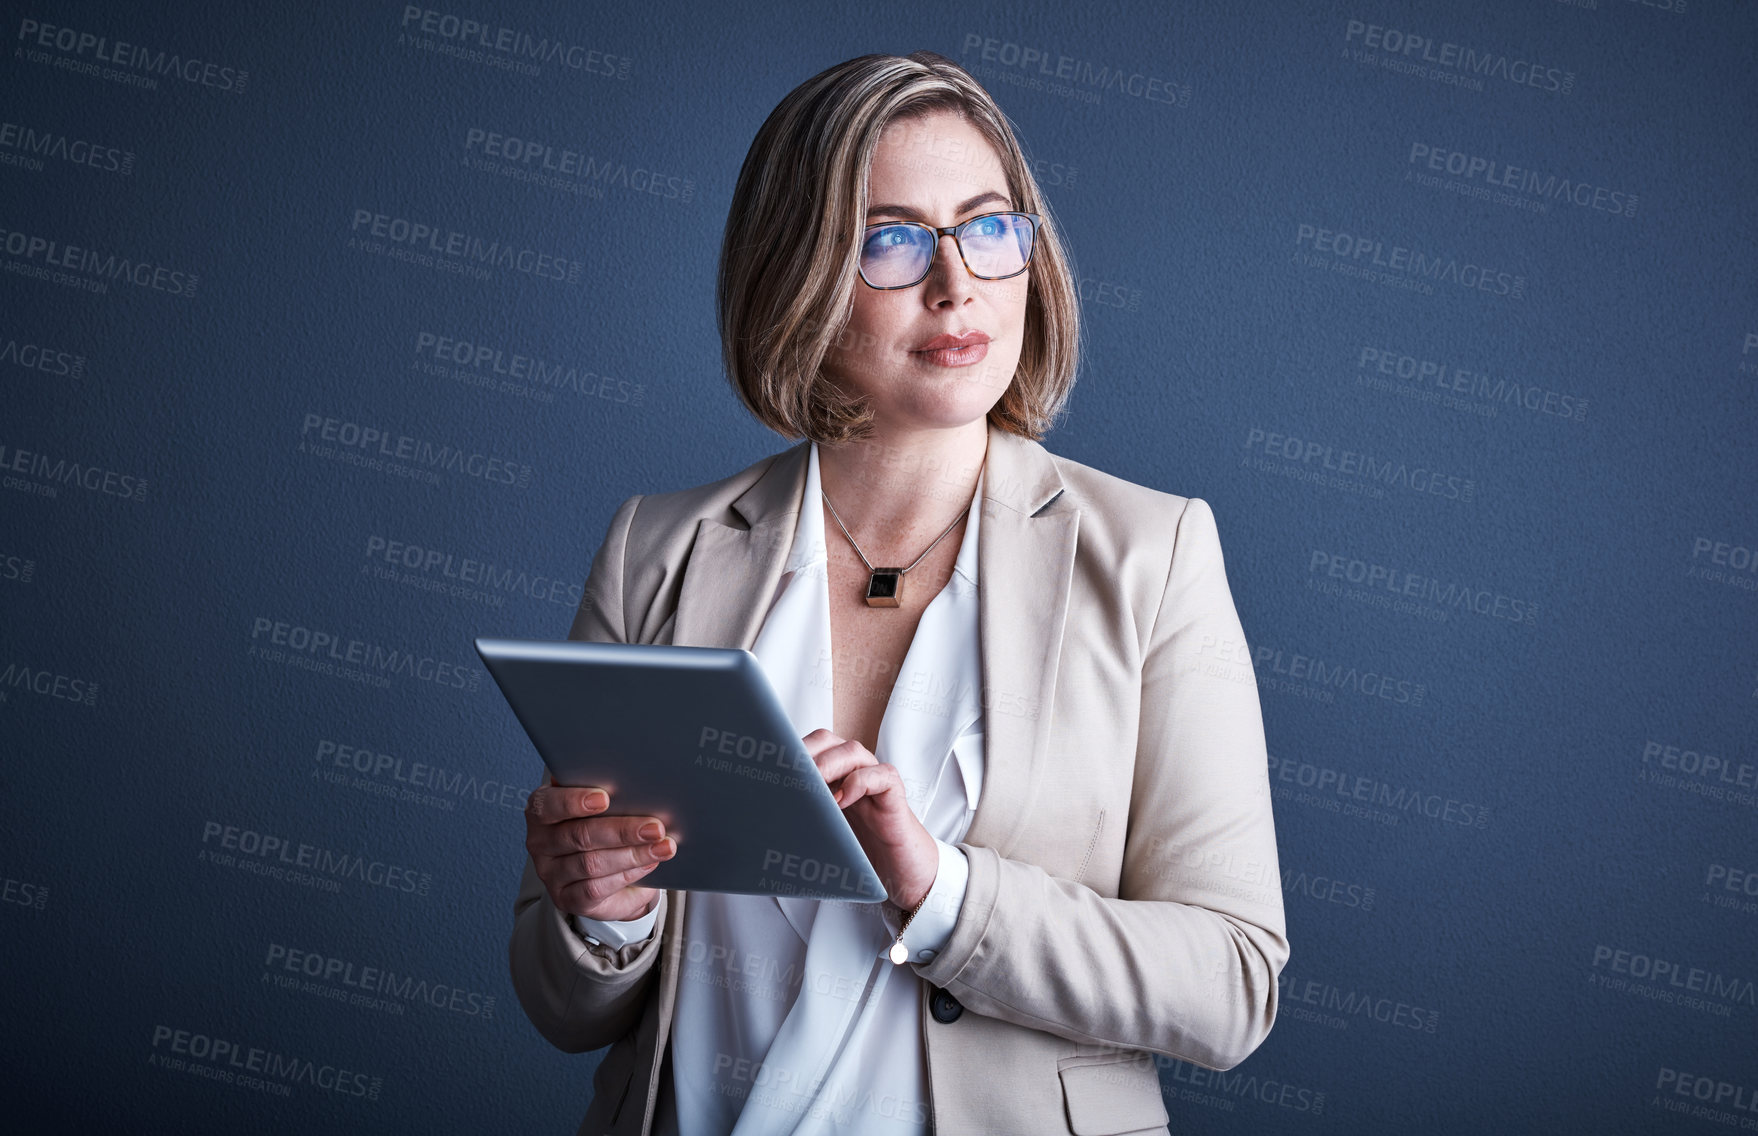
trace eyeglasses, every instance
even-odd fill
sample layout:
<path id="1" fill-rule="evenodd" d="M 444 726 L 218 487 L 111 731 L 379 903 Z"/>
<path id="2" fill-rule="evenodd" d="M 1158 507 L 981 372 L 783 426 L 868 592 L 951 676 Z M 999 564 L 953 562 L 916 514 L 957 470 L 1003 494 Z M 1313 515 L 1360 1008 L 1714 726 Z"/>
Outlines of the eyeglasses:
<path id="1" fill-rule="evenodd" d="M 913 287 L 928 275 L 942 235 L 952 235 L 966 269 L 977 278 L 987 280 L 1005 279 L 1023 273 L 1031 260 L 1040 214 L 1021 212 L 999 212 L 980 215 L 955 226 L 937 227 L 915 222 L 887 222 L 865 227 L 859 266 L 860 277 L 868 286 L 882 291 Z"/>

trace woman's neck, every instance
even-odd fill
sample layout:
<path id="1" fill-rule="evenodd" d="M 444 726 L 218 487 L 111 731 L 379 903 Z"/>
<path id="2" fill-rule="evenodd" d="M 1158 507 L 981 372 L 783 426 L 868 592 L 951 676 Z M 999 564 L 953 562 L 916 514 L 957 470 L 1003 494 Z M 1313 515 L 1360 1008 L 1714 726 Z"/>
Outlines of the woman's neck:
<path id="1" fill-rule="evenodd" d="M 923 540 L 933 540 L 970 504 L 986 457 L 988 430 L 986 417 L 958 428 L 909 431 L 876 431 L 872 437 L 836 446 L 818 446 L 821 487 L 842 520 L 868 555 L 918 555 Z"/>

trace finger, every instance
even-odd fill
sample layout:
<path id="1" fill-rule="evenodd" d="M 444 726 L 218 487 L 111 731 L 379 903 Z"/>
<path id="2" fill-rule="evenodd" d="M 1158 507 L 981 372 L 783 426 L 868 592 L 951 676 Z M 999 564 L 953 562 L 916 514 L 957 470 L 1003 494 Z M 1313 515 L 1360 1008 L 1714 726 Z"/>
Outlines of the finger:
<path id="1" fill-rule="evenodd" d="M 567 820 L 541 825 L 528 832 L 527 848 L 535 856 L 558 856 L 626 845 L 646 844 L 666 836 L 665 824 L 657 818 L 649 816 L 594 816 Z"/>
<path id="2" fill-rule="evenodd" d="M 626 846 L 646 845 L 662 839 L 667 835 L 666 826 L 659 818 L 648 816 L 597 816 L 568 821 L 549 828 L 546 833 L 556 838 L 556 843 L 545 850 L 550 855 L 560 855 Z"/>
<path id="3" fill-rule="evenodd" d="M 814 756 L 815 763 L 826 781 L 833 784 L 855 769 L 879 764 L 877 758 L 858 741 L 846 740 L 822 750 Z"/>
<path id="4" fill-rule="evenodd" d="M 657 864 L 652 864 L 628 869 L 607 877 L 596 877 L 579 880 L 558 889 L 566 902 L 560 906 L 565 910 L 579 911 L 597 908 L 600 903 L 651 872 Z M 604 916 L 589 916 L 597 919 Z M 633 910 L 639 910 L 638 904 Z"/>
<path id="5" fill-rule="evenodd" d="M 846 739 L 825 728 L 820 728 L 802 737 L 802 742 L 808 753 L 815 761 L 823 754 L 840 746 L 853 746 L 858 752 L 872 756 L 858 740 Z"/>
<path id="6" fill-rule="evenodd" d="M 527 802 L 526 811 L 530 818 L 540 824 L 554 824 L 567 820 L 601 813 L 608 808 L 610 799 L 608 791 L 596 786 L 574 787 L 549 786 L 533 790 Z"/>
<path id="7" fill-rule="evenodd" d="M 901 800 L 902 780 L 900 772 L 893 765 L 877 764 L 852 771 L 833 788 L 833 795 L 841 808 L 846 809 L 861 799 L 869 797 L 887 805 L 894 800 Z M 894 798 L 889 795 L 894 793 L 900 794 Z"/>
<path id="8" fill-rule="evenodd" d="M 551 867 L 552 880 L 564 886 L 581 879 L 615 876 L 631 868 L 652 866 L 676 855 L 677 843 L 675 838 L 668 837 L 656 842 L 602 848 L 555 857 Z"/>

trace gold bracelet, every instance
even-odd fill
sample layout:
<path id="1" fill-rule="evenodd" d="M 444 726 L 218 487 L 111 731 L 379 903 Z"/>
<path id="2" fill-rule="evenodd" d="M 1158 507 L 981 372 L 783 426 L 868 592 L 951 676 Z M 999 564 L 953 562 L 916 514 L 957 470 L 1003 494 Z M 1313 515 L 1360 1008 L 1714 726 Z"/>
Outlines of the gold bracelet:
<path id="1" fill-rule="evenodd" d="M 925 892 L 923 897 L 905 917 L 901 924 L 897 938 L 889 949 L 889 959 L 895 964 L 900 965 L 908 961 L 908 950 L 903 945 L 903 936 L 908 924 L 929 896 Z"/>

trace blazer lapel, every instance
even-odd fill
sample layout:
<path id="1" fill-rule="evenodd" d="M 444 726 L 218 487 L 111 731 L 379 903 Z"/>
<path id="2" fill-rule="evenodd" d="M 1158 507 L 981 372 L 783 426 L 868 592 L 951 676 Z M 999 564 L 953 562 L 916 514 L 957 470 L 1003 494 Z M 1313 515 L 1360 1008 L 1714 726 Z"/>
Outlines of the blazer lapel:
<path id="1" fill-rule="evenodd" d="M 1022 825 L 1046 756 L 1050 708 L 1055 687 L 1074 564 L 1079 511 L 1069 499 L 1049 453 L 1040 444 L 990 426 L 982 520 L 978 551 L 979 634 L 984 692 L 984 783 L 978 806 L 964 840 L 1007 855 Z"/>
<path id="2" fill-rule="evenodd" d="M 1079 517 L 1078 507 L 1061 497 L 1065 487 L 1048 452 L 1041 445 L 989 425 L 978 553 L 979 637 L 984 692 L 985 767 L 983 792 L 965 840 L 1006 854 L 1023 821 L 1043 761 L 1071 584 Z M 678 645 L 751 648 L 781 576 L 804 495 L 809 441 L 785 450 L 731 506 L 748 527 L 736 528 L 708 518 L 701 519 L 680 590 L 671 640 Z"/>
<path id="3" fill-rule="evenodd" d="M 785 566 L 805 485 L 810 441 L 802 441 L 778 456 L 749 488 L 731 502 L 731 507 L 749 527 L 738 529 L 707 517 L 700 520 L 679 593 L 671 642 L 678 645 L 751 648 Z"/>

